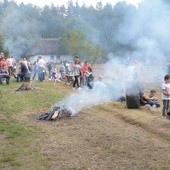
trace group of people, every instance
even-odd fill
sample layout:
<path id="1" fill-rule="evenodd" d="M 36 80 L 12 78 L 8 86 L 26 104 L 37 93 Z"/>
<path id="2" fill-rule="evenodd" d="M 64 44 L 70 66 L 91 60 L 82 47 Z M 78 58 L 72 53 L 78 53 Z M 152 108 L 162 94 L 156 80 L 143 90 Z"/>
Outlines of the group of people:
<path id="1" fill-rule="evenodd" d="M 163 103 L 162 112 L 162 116 L 167 116 L 168 119 L 170 119 L 170 74 L 168 74 L 164 76 L 164 81 L 161 88 L 162 98 L 162 105 Z M 151 105 L 152 107 L 156 107 L 156 108 L 160 107 L 160 104 L 158 104 L 158 99 L 156 95 L 156 90 L 152 89 L 154 90 L 151 90 L 149 96 L 143 96 L 144 98 L 147 102 L 147 104 Z"/>
<path id="2" fill-rule="evenodd" d="M 19 62 L 19 66 L 17 70 L 17 64 L 15 58 L 8 54 L 7 59 L 5 59 L 4 54 L 5 53 L 1 52 L 0 57 L 0 84 L 2 84 L 4 78 L 5 80 L 6 78 L 6 84 L 8 85 L 10 81 L 10 80 L 13 76 L 16 80 L 16 82 L 23 81 L 28 78 L 31 72 L 30 71 L 30 69 L 29 64 L 27 60 L 25 59 L 27 58 L 22 58 Z"/>
<path id="3" fill-rule="evenodd" d="M 167 116 L 168 119 L 170 119 L 170 74 L 168 74 L 164 76 L 164 81 L 161 88 L 162 98 L 162 106 L 163 104 L 162 111 L 162 116 Z M 141 99 L 145 106 L 146 103 L 147 104 L 151 106 L 156 108 L 160 107 L 160 104 L 158 102 L 157 93 L 155 89 L 151 89 L 153 90 L 150 90 L 150 94 L 148 95 L 144 95 L 144 93 L 141 94 Z"/>
<path id="4" fill-rule="evenodd" d="M 51 80 L 55 82 L 58 81 L 66 81 L 70 78 L 72 81 L 74 90 L 75 89 L 79 89 L 82 87 L 87 87 L 90 89 L 94 88 L 93 87 L 93 82 L 94 78 L 93 76 L 92 67 L 89 63 L 88 61 L 82 62 L 80 62 L 80 58 L 77 56 L 75 56 L 74 61 L 70 63 L 66 61 L 63 62 L 57 70 L 57 68 L 55 64 L 51 62 L 48 62 L 46 63 L 43 58 L 39 57 L 34 63 L 33 73 L 34 71 L 33 78 L 32 77 L 33 81 L 38 73 L 38 77 L 40 81 L 43 81 L 45 78 L 46 72 L 50 81 Z M 48 74 L 47 72 L 46 70 L 48 70 Z"/>
<path id="5" fill-rule="evenodd" d="M 74 89 L 78 88 L 78 89 L 82 87 L 88 87 L 90 89 L 94 88 L 93 87 L 93 81 L 94 79 L 92 69 L 92 65 L 87 61 L 86 61 L 83 63 L 81 63 L 79 58 L 77 55 L 75 58 L 74 64 L 72 66 L 73 70 L 73 74 L 74 78 L 73 87 Z"/>
<path id="6" fill-rule="evenodd" d="M 10 78 L 13 74 L 14 77 L 16 77 L 15 70 L 16 72 L 16 62 L 14 58 L 12 56 L 8 55 L 7 59 L 5 59 L 4 54 L 2 51 L 0 54 L 0 84 L 2 84 L 2 79 L 6 79 L 6 83 L 8 86 Z"/>
<path id="7" fill-rule="evenodd" d="M 12 77 L 16 78 L 16 82 L 29 81 L 32 79 L 34 80 L 34 79 L 38 72 L 38 79 L 39 81 L 43 81 L 45 79 L 45 75 L 46 63 L 44 59 L 40 56 L 39 56 L 37 60 L 34 64 L 32 68 L 32 66 L 29 61 L 25 58 L 20 59 L 20 60 L 17 64 L 15 59 L 12 56 L 8 55 L 7 59 L 5 59 L 4 54 L 5 53 L 1 53 L 0 58 L 0 84 L 2 84 L 2 80 L 5 79 L 6 79 L 6 84 L 9 84 L 10 80 L 11 76 Z"/>
<path id="8" fill-rule="evenodd" d="M 20 68 L 16 69 L 16 64 L 17 66 L 15 59 L 11 56 L 9 54 L 6 60 L 3 53 L 1 51 L 0 56 L 0 84 L 2 84 L 2 80 L 6 78 L 6 84 L 8 85 L 11 77 L 13 76 L 16 80 L 17 82 L 24 81 L 32 79 L 33 80 L 35 79 L 36 75 L 38 75 L 38 79 L 41 83 L 44 79 L 45 81 L 46 70 L 48 70 L 48 76 L 49 80 L 54 80 L 54 81 L 67 79 L 67 76 L 71 76 L 73 79 L 72 84 L 73 82 L 73 89 L 78 89 L 86 87 L 89 89 L 93 89 L 93 86 L 95 91 L 94 83 L 94 79 L 93 75 L 92 66 L 88 61 L 82 62 L 81 62 L 79 57 L 75 56 L 74 61 L 75 62 L 71 63 L 64 62 L 60 67 L 58 71 L 54 63 L 50 62 L 46 63 L 44 59 L 43 59 L 40 55 L 34 63 L 32 68 L 30 64 L 25 58 L 24 58 L 19 61 L 19 67 Z M 170 116 L 170 75 L 168 74 L 164 76 L 164 81 L 162 85 L 162 99 L 163 103 L 162 115 L 165 116 Z M 145 95 L 141 90 L 140 93 L 140 105 L 142 104 L 144 106 L 148 105 L 159 109 L 160 105 L 158 102 L 157 93 L 155 89 L 151 89 L 149 95 Z M 103 77 L 100 75 L 98 80 L 98 84 L 104 88 L 106 87 L 102 81 L 103 81 Z M 124 100 L 128 100 L 127 95 L 124 99 Z M 96 82 L 96 86 L 97 88 L 97 84 Z"/>
<path id="9" fill-rule="evenodd" d="M 9 84 L 10 78 L 12 77 L 16 78 L 16 82 L 26 81 L 38 79 L 35 77 L 37 76 L 39 81 L 42 82 L 44 81 L 46 76 L 47 76 L 49 80 L 59 81 L 59 80 L 63 81 L 67 81 L 68 77 L 72 78 L 73 87 L 74 89 L 78 89 L 82 87 L 87 87 L 90 89 L 94 88 L 93 87 L 93 81 L 94 79 L 92 71 L 92 67 L 89 63 L 88 61 L 82 62 L 80 62 L 79 56 L 75 56 L 74 61 L 71 63 L 67 62 L 67 61 L 63 62 L 60 66 L 60 68 L 57 68 L 55 63 L 51 62 L 46 63 L 43 57 L 39 56 L 32 66 L 29 61 L 25 58 L 22 58 L 19 62 L 19 67 L 16 68 L 18 65 L 13 57 L 9 55 L 8 56 L 6 60 L 3 53 L 1 53 L 0 58 L 0 83 L 2 83 L 2 80 L 6 79 L 6 84 Z"/>
<path id="10" fill-rule="evenodd" d="M 131 87 L 127 89 L 126 94 L 126 98 L 125 98 L 127 105 L 128 108 L 138 108 L 142 106 L 149 106 L 155 108 L 159 108 L 160 106 L 159 102 L 158 101 L 157 92 L 155 89 L 151 89 L 148 95 L 145 94 L 143 88 L 141 88 L 139 84 L 139 87 L 137 83 L 135 84 L 132 85 L 134 86 L 129 86 Z M 168 74 L 164 76 L 164 81 L 162 84 L 161 90 L 162 104 L 162 116 L 167 116 L 168 119 L 170 119 L 170 74 Z"/>

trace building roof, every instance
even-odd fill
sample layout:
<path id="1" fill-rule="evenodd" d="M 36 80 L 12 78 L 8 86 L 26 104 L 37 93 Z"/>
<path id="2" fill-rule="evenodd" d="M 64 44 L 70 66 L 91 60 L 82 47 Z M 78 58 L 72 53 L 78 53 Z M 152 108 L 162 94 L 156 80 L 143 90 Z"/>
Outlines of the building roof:
<path id="1" fill-rule="evenodd" d="M 26 55 L 27 56 L 42 55 L 55 55 L 57 54 L 58 40 L 57 38 L 43 38 L 39 40 L 34 46 L 31 50 L 30 49 Z"/>

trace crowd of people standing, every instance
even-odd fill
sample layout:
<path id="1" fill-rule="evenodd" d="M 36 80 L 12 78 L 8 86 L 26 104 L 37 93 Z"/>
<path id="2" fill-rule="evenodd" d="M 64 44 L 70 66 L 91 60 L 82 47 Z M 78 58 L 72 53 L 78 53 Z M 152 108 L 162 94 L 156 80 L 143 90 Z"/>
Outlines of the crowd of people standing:
<path id="1" fill-rule="evenodd" d="M 87 87 L 90 89 L 94 88 L 93 87 L 93 81 L 94 79 L 92 70 L 92 66 L 88 61 L 82 62 L 81 62 L 79 57 L 75 56 L 74 60 L 72 62 L 64 61 L 60 66 L 50 61 L 46 62 L 42 56 L 39 56 L 36 61 L 32 64 L 31 65 L 30 61 L 25 58 L 20 59 L 17 63 L 15 59 L 15 58 L 10 55 L 9 54 L 6 60 L 3 53 L 1 53 L 0 58 L 0 83 L 2 83 L 2 79 L 6 79 L 6 84 L 9 84 L 10 80 L 12 77 L 16 78 L 16 82 L 28 81 L 32 80 L 33 81 L 39 80 L 38 81 L 42 82 L 46 79 L 50 80 L 51 81 L 66 81 L 67 83 L 68 77 L 72 80 L 71 82 L 73 86 L 74 89 L 78 89 L 83 87 Z"/>
<path id="2" fill-rule="evenodd" d="M 64 61 L 60 66 L 52 62 L 47 62 L 47 64 L 43 58 L 44 57 L 39 56 L 36 61 L 32 64 L 25 58 L 23 58 L 17 62 L 16 62 L 15 58 L 10 55 L 9 54 L 5 60 L 4 53 L 0 52 L 0 84 L 2 84 L 4 79 L 5 80 L 7 85 L 9 84 L 12 77 L 16 79 L 16 82 L 28 81 L 32 80 L 33 81 L 39 80 L 37 81 L 42 82 L 46 79 L 56 82 L 57 81 L 63 81 L 67 82 L 69 77 L 73 81 L 71 81 L 73 89 L 82 89 L 80 88 L 94 89 L 96 92 L 97 82 L 94 87 L 94 79 L 92 65 L 87 61 L 81 62 L 79 57 L 75 56 L 74 60 L 71 62 Z M 168 115 L 170 115 L 170 76 L 169 74 L 164 77 L 164 81 L 162 87 L 162 95 L 163 107 L 162 114 L 163 116 Z M 157 107 L 156 108 L 160 107 L 160 104 L 158 104 L 156 95 L 156 91 L 152 89 L 149 95 L 147 96 L 142 93 L 141 97 L 145 100 L 143 104 L 148 104 L 153 107 Z M 101 86 L 102 83 L 102 89 L 105 89 L 107 86 L 104 85 L 102 81 L 100 76 L 98 80 L 98 84 Z"/>

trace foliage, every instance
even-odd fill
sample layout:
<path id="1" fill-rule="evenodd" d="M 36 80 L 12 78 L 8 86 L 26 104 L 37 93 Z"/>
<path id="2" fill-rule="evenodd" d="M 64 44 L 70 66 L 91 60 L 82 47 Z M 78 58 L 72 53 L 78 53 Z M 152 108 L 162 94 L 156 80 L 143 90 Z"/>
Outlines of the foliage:
<path id="1" fill-rule="evenodd" d="M 11 79 L 9 87 L 4 83 L 0 86 L 0 90 L 2 93 L 0 97 L 1 104 L 0 105 L 0 137 L 1 141 L 0 156 L 0 169 L 9 169 L 4 167 L 6 165 L 10 166 L 17 170 L 20 166 L 24 167 L 27 164 L 33 164 L 34 168 L 32 169 L 43 169 L 40 167 L 44 166 L 44 169 L 49 169 L 47 161 L 43 158 L 41 149 L 39 143 L 40 138 L 44 132 L 36 126 L 36 118 L 40 113 L 49 108 L 54 104 L 58 102 L 64 98 L 66 94 L 68 94 L 70 90 L 68 86 L 63 87 L 63 84 L 59 84 L 55 86 L 50 82 L 45 82 L 42 84 L 37 82 L 34 86 L 36 89 L 36 91 L 21 92 L 14 92 L 20 85 Z M 21 120 L 26 113 L 32 114 L 32 118 L 35 124 L 30 125 L 29 123 L 30 119 L 27 123 Z M 34 163 L 34 160 L 38 160 L 39 163 Z M 43 162 L 47 162 L 45 166 Z M 20 119 L 18 122 L 18 118 Z"/>
<path id="2" fill-rule="evenodd" d="M 8 6 L 4 9 L 1 21 L 1 32 L 3 33 L 4 41 L 4 48 L 10 52 L 13 55 L 17 57 L 20 57 L 24 55 L 31 47 L 35 41 L 37 36 L 37 34 L 35 20 L 30 18 L 31 16 L 26 15 L 23 11 L 18 9 L 18 7 L 15 3 L 11 2 L 10 2 Z M 10 10 L 10 14 L 9 12 Z"/>
<path id="3" fill-rule="evenodd" d="M 62 36 L 61 40 L 60 38 L 59 49 L 58 49 L 60 52 L 61 53 L 65 51 L 69 54 L 74 55 L 72 56 L 78 55 L 83 60 L 87 60 L 93 63 L 100 62 L 105 60 L 105 57 L 104 52 L 100 45 L 96 44 L 96 45 L 92 43 L 92 41 L 86 39 L 84 33 L 79 30 L 72 32 L 68 35 Z"/>
<path id="4" fill-rule="evenodd" d="M 130 42 L 123 43 L 118 36 L 120 34 L 119 30 L 126 21 L 125 19 L 127 15 L 131 14 L 135 15 L 137 12 L 136 8 L 123 2 L 117 3 L 114 7 L 110 4 L 106 4 L 105 6 L 100 2 L 97 3 L 95 8 L 92 6 L 79 6 L 77 1 L 74 5 L 72 1 L 68 1 L 68 7 L 63 5 L 59 7 L 52 4 L 51 6 L 45 6 L 42 8 L 34 6 L 30 4 L 26 5 L 22 3 L 18 5 L 13 1 L 4 0 L 0 4 L 0 19 L 1 23 L 0 30 L 4 39 L 3 44 L 0 40 L 0 46 L 4 48 L 14 55 L 20 57 L 24 55 L 32 47 L 39 37 L 46 38 L 56 38 L 60 39 L 59 54 L 66 54 L 79 55 L 83 58 L 87 58 L 93 61 L 96 56 L 101 56 L 98 58 L 106 58 L 106 54 L 110 52 L 114 53 L 119 50 L 128 50 L 132 48 L 133 44 Z M 102 52 L 105 51 L 106 53 Z"/>

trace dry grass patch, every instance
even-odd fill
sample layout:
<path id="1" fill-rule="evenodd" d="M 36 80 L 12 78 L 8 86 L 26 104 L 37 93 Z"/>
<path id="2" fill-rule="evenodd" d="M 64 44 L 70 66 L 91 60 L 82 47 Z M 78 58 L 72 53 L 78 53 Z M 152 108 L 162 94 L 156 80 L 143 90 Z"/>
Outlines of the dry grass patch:
<path id="1" fill-rule="evenodd" d="M 0 120 L 0 136 L 4 141 L 1 146 L 0 169 L 5 170 L 21 170 L 25 169 L 32 170 L 36 169 L 47 170 L 79 170 L 128 169 L 169 169 L 170 167 L 168 156 L 170 151 L 169 135 L 169 121 L 161 117 L 156 119 L 160 113 L 152 113 L 143 109 L 137 109 L 131 110 L 126 108 L 124 103 L 113 102 L 107 103 L 87 109 L 85 109 L 76 115 L 70 118 L 52 122 L 42 121 L 37 121 L 36 118 L 40 113 L 49 109 L 51 105 L 61 100 L 71 92 L 70 87 L 65 86 L 61 83 L 55 85 L 49 82 L 35 84 L 36 92 L 29 92 L 15 93 L 11 90 L 9 94 L 4 95 L 8 89 L 2 89 L 3 97 L 1 101 L 3 104 L 2 111 L 3 119 Z M 11 86 L 15 90 L 15 84 Z"/>

